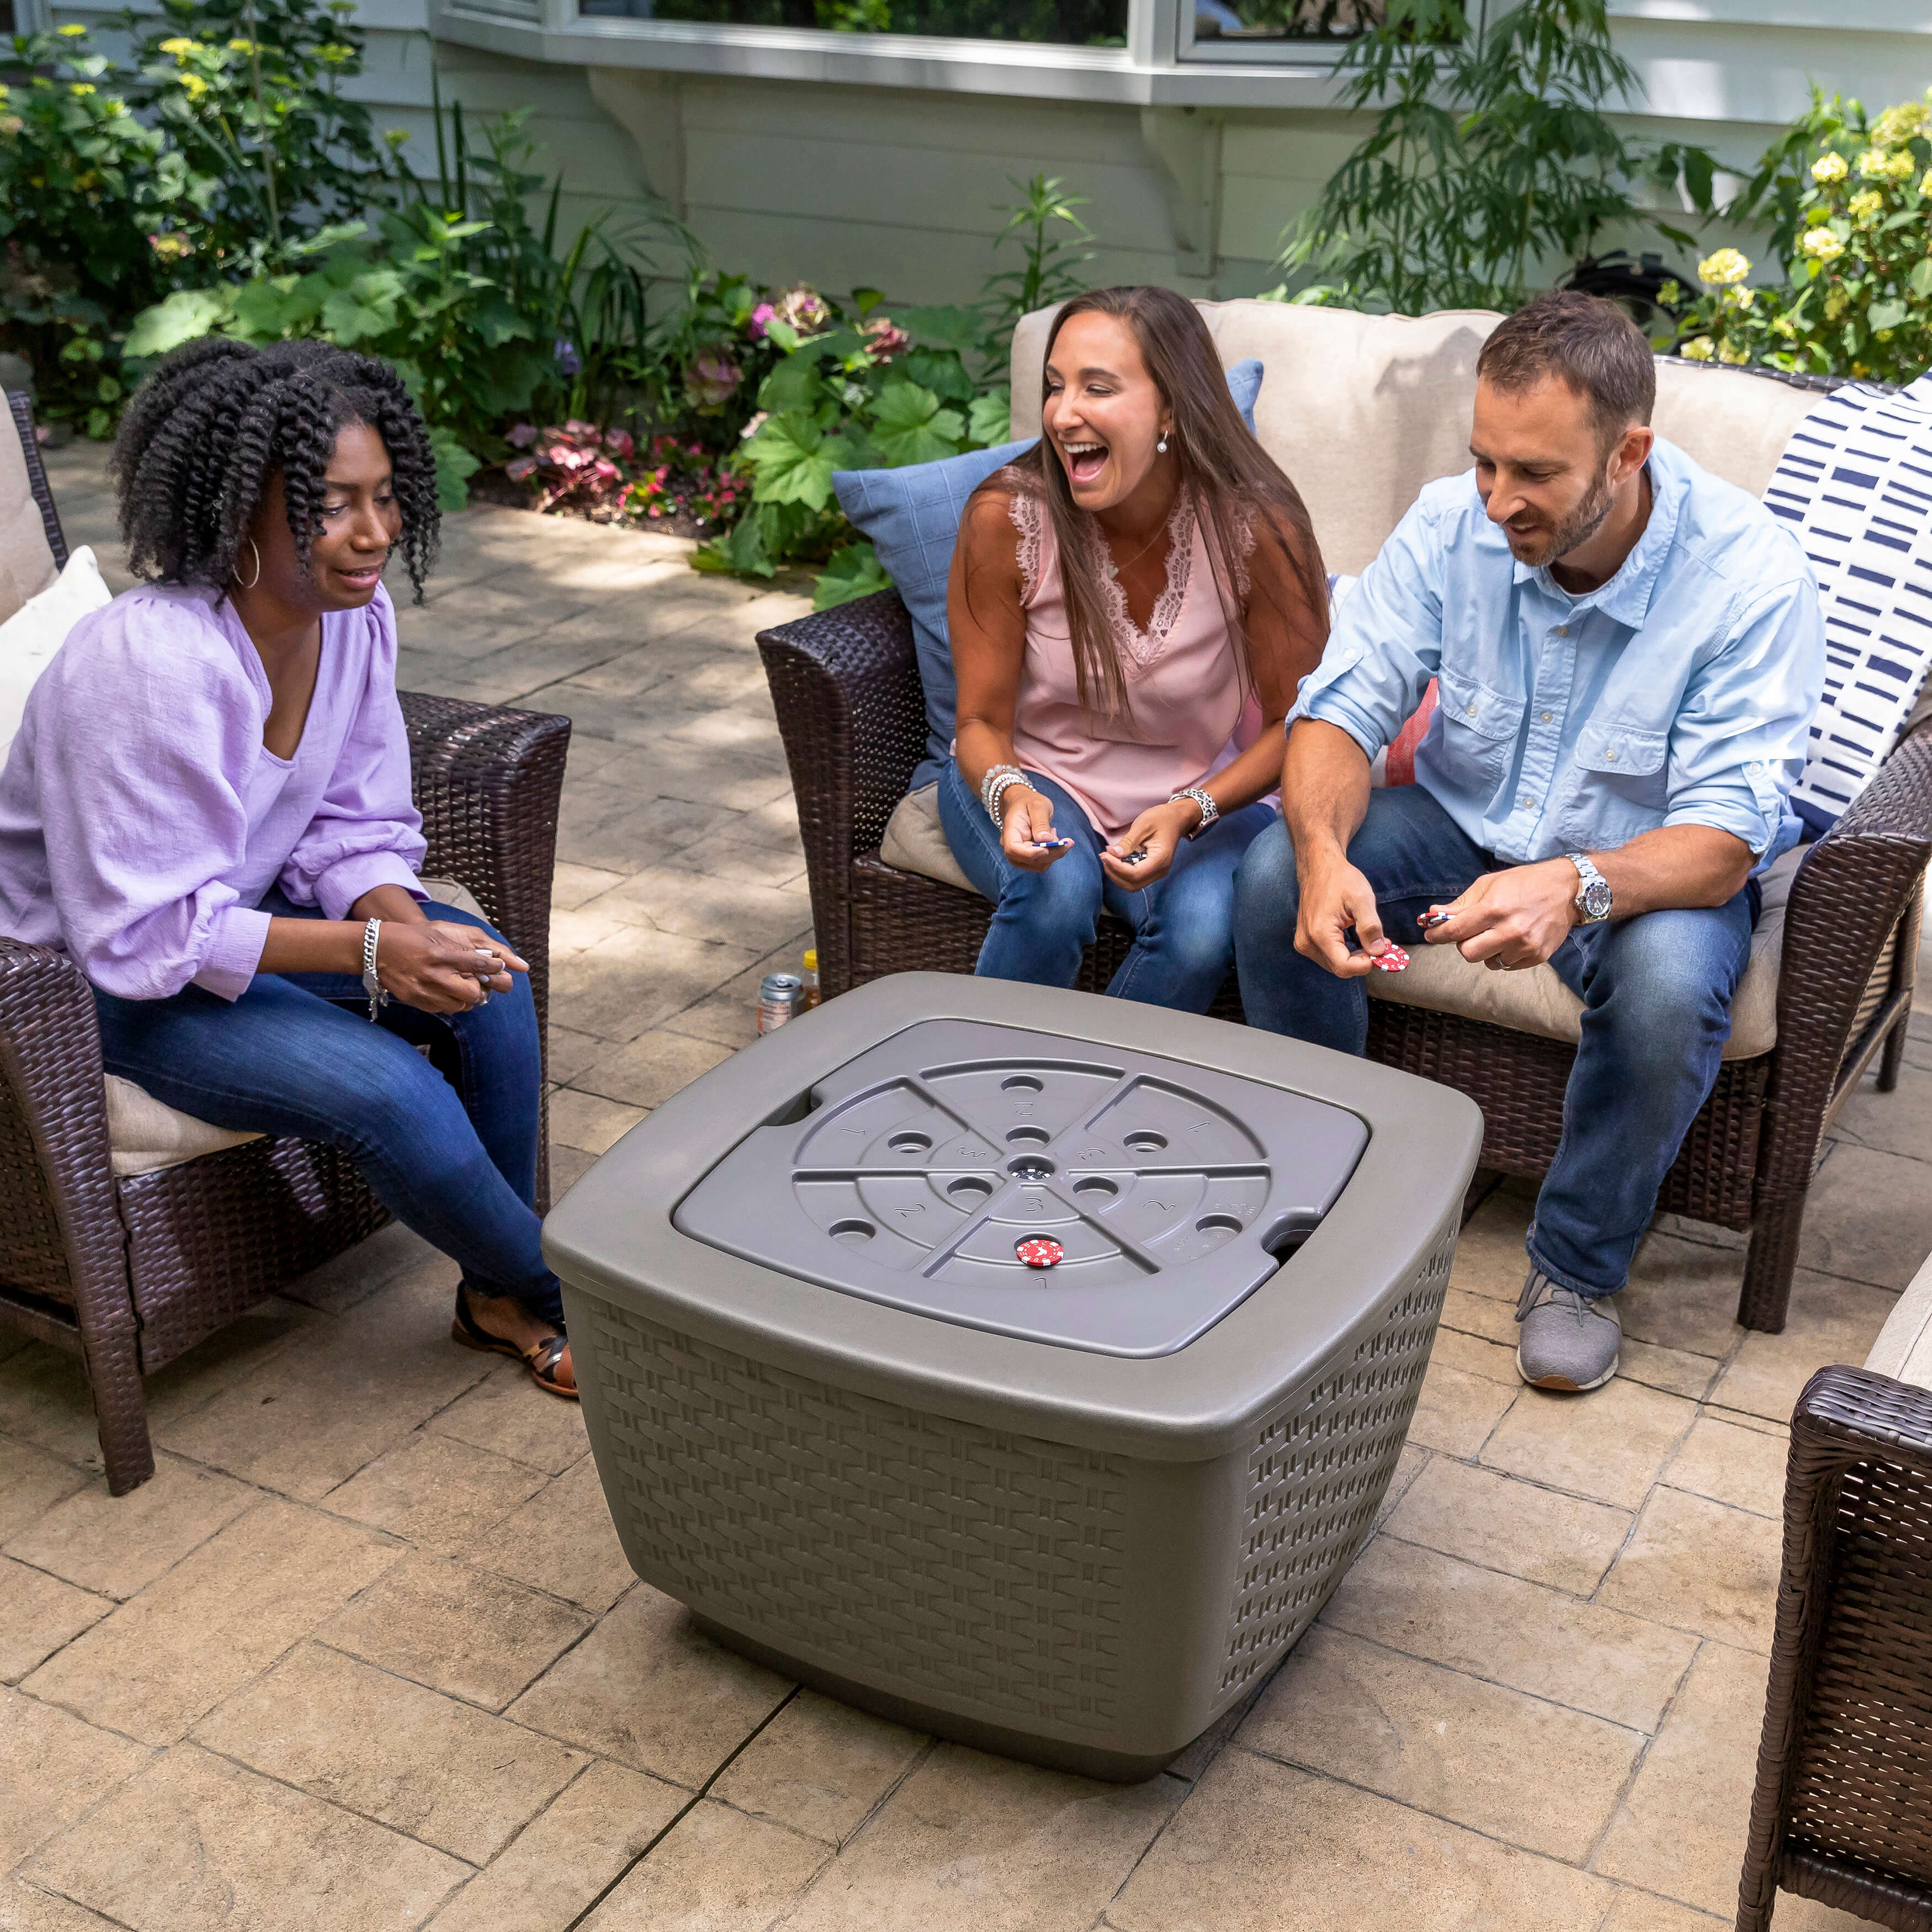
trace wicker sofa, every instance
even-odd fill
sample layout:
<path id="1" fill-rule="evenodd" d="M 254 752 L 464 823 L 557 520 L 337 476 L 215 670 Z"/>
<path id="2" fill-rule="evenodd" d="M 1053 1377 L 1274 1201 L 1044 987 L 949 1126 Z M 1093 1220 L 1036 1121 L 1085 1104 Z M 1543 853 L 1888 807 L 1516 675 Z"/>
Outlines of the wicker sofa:
<path id="1" fill-rule="evenodd" d="M 302 1141 L 224 1135 L 119 1082 L 111 1109 L 92 994 L 80 971 L 61 955 L 0 938 L 0 1324 L 82 1356 L 91 1385 L 110 1492 L 123 1495 L 154 1472 L 141 1379 L 287 1283 L 372 1232 L 388 1219 L 346 1156 Z M 528 960 L 540 1024 L 547 1013 L 550 894 L 568 719 L 405 692 L 416 801 L 430 845 L 424 876 L 458 880 Z M 10 395 L 0 438 L 0 589 L 12 596 L 2 616 L 64 566 L 68 552 L 23 398 Z M 548 1196 L 547 1159 L 539 1173 L 540 1208 Z"/>
<path id="2" fill-rule="evenodd" d="M 1739 1932 L 1767 1932 L 1780 1888 L 1886 1926 L 1929 1932 L 1932 1922 L 1932 1258 L 1896 1304 L 1863 1367 L 1826 1367 L 1807 1384 L 1794 1411 L 1785 1498 L 1784 1553 L 1766 1715 L 1736 1923 Z"/>
<path id="3" fill-rule="evenodd" d="M 1804 1202 L 1825 1129 L 1845 1096 L 1875 1062 L 1882 1089 L 1894 1085 L 1916 976 L 1924 873 L 1932 847 L 1932 718 L 1923 704 L 1914 729 L 1834 831 L 1784 866 L 1763 920 L 1724 1070 L 1663 1186 L 1660 1208 L 1751 1235 L 1738 1318 L 1759 1330 L 1783 1328 Z M 788 751 L 809 869 L 821 982 L 827 997 L 881 974 L 908 970 L 971 970 L 991 913 L 946 851 L 930 792 L 906 796 L 928 734 L 909 616 L 896 593 L 885 592 L 763 632 L 759 640 Z M 1328 567 L 1359 573 L 1426 481 L 1464 470 L 1475 355 L 1497 316 L 1472 312 L 1411 320 L 1238 301 L 1202 305 L 1225 364 L 1257 356 L 1268 366 L 1255 417 L 1260 439 L 1303 486 Z M 1539 1178 L 1555 1154 L 1578 1005 L 1547 967 L 1521 975 L 1486 975 L 1445 949 L 1431 949 L 1408 974 L 1372 986 L 1371 1056 L 1460 1088 L 1484 1109 L 1486 1166 Z M 1716 473 L 1761 494 L 1792 429 L 1817 399 L 1802 385 L 1744 371 L 1660 362 L 1658 428 Z M 1015 332 L 1013 435 L 1036 432 L 1045 314 L 1034 315 Z M 1130 940 L 1125 927 L 1105 919 L 1079 983 L 1104 986 Z M 1214 1010 L 1240 1017 L 1232 980 Z"/>

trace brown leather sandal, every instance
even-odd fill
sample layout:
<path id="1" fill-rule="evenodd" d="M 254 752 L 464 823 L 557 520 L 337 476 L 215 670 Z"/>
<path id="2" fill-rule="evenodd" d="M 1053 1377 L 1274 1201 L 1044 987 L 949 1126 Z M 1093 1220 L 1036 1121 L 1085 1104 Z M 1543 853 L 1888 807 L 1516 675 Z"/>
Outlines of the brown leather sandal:
<path id="1" fill-rule="evenodd" d="M 574 1401 L 580 1399 L 574 1379 L 567 1383 L 556 1378 L 556 1370 L 568 1358 L 569 1344 L 563 1334 L 554 1334 L 525 1350 L 505 1338 L 493 1335 L 478 1324 L 470 1310 L 464 1291 L 458 1288 L 451 1338 L 463 1346 L 479 1352 L 497 1353 L 523 1362 L 536 1386 L 561 1399 Z"/>

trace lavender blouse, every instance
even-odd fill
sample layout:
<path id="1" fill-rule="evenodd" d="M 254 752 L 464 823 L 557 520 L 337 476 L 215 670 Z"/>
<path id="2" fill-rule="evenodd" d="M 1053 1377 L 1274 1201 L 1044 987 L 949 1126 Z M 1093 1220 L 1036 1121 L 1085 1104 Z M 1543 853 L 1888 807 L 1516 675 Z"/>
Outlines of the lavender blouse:
<path id="1" fill-rule="evenodd" d="M 294 758 L 276 758 L 262 742 L 272 693 L 255 649 L 226 598 L 209 590 L 148 586 L 125 593 L 76 626 L 33 688 L 0 780 L 0 933 L 66 952 L 102 991 L 130 999 L 164 999 L 192 983 L 232 1000 L 249 986 L 268 936 L 270 915 L 256 908 L 271 887 L 338 920 L 370 889 L 393 883 L 424 898 L 416 875 L 427 849 L 412 799 L 408 746 L 395 688 L 397 642 L 393 607 L 384 590 L 364 609 L 324 615 L 317 683 Z"/>

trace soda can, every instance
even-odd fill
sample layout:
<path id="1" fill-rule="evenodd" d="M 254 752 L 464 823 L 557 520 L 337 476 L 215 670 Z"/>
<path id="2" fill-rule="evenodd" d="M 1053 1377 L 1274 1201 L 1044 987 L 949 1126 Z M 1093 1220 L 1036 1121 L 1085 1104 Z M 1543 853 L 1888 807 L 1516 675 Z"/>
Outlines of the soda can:
<path id="1" fill-rule="evenodd" d="M 760 1034 L 770 1033 L 788 1022 L 800 1009 L 802 985 L 800 975 L 786 973 L 769 974 L 762 980 L 759 992 L 758 1029 Z"/>

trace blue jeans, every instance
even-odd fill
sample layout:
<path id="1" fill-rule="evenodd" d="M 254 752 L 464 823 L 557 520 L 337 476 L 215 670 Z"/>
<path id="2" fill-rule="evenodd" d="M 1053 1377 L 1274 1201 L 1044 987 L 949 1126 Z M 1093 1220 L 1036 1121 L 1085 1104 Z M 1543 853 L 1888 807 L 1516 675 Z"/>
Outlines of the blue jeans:
<path id="1" fill-rule="evenodd" d="M 1761 895 L 1754 880 L 1721 908 L 1664 910 L 1573 929 L 1549 962 L 1584 1003 L 1580 1046 L 1567 1088 L 1560 1144 L 1540 1192 L 1526 1246 L 1531 1262 L 1555 1282 L 1588 1296 L 1612 1294 L 1625 1286 L 1634 1252 L 1654 1213 L 1659 1187 L 1715 1079 L 1730 1029 L 1730 1006 L 1747 963 Z M 1238 957 L 1243 1002 L 1250 1023 L 1357 1055 L 1366 1047 L 1368 998 L 1360 979 L 1340 980 L 1294 950 L 1299 898 L 1294 851 L 1284 824 L 1255 842 L 1240 870 L 1237 890 Z M 1366 818 L 1348 847 L 1348 860 L 1373 885 L 1385 934 L 1412 950 L 1422 941 L 1417 917 L 1432 902 L 1450 901 L 1502 862 L 1475 845 L 1419 784 L 1373 790 Z"/>
<path id="2" fill-rule="evenodd" d="M 1075 844 L 1041 873 L 1012 866 L 1003 856 L 999 833 L 953 760 L 939 780 L 938 806 L 949 844 L 962 870 L 996 909 L 976 965 L 979 976 L 1069 988 L 1074 984 L 1103 907 L 1132 927 L 1136 940 L 1107 988 L 1109 996 L 1204 1013 L 1233 964 L 1234 874 L 1248 844 L 1276 818 L 1272 808 L 1259 802 L 1221 817 L 1195 841 L 1183 842 L 1166 877 L 1136 891 L 1115 883 L 1104 873 L 1098 855 L 1106 842 L 1068 794 L 1047 778 L 1030 773 L 1028 783 L 1052 800 L 1057 834 L 1072 838 Z"/>
<path id="3" fill-rule="evenodd" d="M 259 974 L 232 1004 L 193 985 L 167 1000 L 128 1000 L 94 989 L 106 1070 L 135 1082 L 169 1106 L 221 1128 L 325 1142 L 348 1152 L 375 1195 L 395 1217 L 458 1263 L 465 1287 L 478 1296 L 513 1296 L 561 1330 L 563 1316 L 558 1282 L 543 1261 L 534 1206 L 542 1076 L 536 1015 L 526 977 L 476 1010 L 447 1016 L 429 1015 L 392 1000 L 372 1026 L 359 975 Z M 272 890 L 260 908 L 279 917 L 320 916 Z M 476 926 L 503 942 L 484 922 L 460 910 L 430 903 L 428 917 Z"/>

